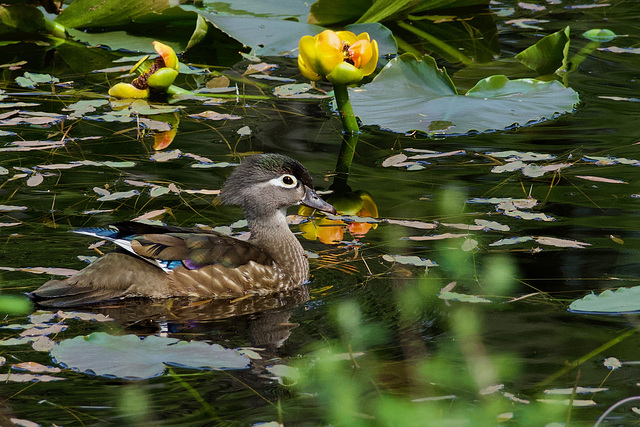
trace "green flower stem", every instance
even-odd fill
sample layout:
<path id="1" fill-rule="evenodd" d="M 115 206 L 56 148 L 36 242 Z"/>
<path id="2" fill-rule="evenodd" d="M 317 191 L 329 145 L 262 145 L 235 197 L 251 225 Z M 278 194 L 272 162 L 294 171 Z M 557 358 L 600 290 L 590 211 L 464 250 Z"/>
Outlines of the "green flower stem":
<path id="1" fill-rule="evenodd" d="M 330 187 L 337 192 L 347 190 L 347 181 L 349 172 L 354 155 L 358 140 L 359 131 L 359 126 L 350 102 L 347 86 L 334 83 L 334 93 L 339 113 L 343 126 L 343 139 L 336 167 L 336 175 L 332 186 Z"/>
<path id="2" fill-rule="evenodd" d="M 192 92 L 192 91 L 184 89 L 172 84 L 166 89 L 166 93 L 169 95 L 197 95 Z"/>
<path id="3" fill-rule="evenodd" d="M 566 363 L 564 367 L 554 373 L 541 382 L 535 385 L 536 388 L 543 388 L 572 370 L 593 358 L 600 355 L 608 349 L 630 337 L 638 332 L 634 327 L 623 332 L 606 343 L 605 343 L 574 361 Z"/>
<path id="4" fill-rule="evenodd" d="M 336 172 L 332 185 L 330 187 L 334 192 L 339 193 L 347 191 L 350 191 L 347 182 L 350 169 L 359 137 L 357 134 L 352 134 L 344 133 L 343 138 L 335 170 Z"/>
<path id="5" fill-rule="evenodd" d="M 59 38 L 66 39 L 67 35 L 66 32 L 66 28 L 60 24 L 46 18 L 44 20 L 45 29 L 49 32 L 55 37 Z"/>
<path id="6" fill-rule="evenodd" d="M 356 135 L 360 132 L 356 117 L 355 117 L 349 98 L 348 90 L 346 85 L 338 84 L 334 84 L 334 93 L 340 117 L 342 121 L 344 132 L 347 134 Z"/>

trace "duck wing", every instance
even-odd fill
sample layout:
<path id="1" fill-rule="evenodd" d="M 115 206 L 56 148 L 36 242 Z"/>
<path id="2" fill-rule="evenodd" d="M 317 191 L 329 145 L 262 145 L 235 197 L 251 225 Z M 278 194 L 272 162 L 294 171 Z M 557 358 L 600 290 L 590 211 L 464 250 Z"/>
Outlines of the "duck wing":
<path id="1" fill-rule="evenodd" d="M 220 264 L 227 268 L 237 268 L 252 261 L 264 265 L 271 265 L 273 261 L 272 257 L 264 250 L 248 242 L 239 240 L 232 237 L 216 233 L 202 233 L 191 232 L 185 233 L 145 234 L 132 238 L 131 246 L 135 254 L 142 257 L 162 261 L 179 261 L 189 270 L 199 269 L 207 265 Z M 174 263 L 166 263 L 166 268 L 171 269 L 175 267 Z"/>
<path id="2" fill-rule="evenodd" d="M 118 249 L 103 256 L 68 279 L 63 280 L 51 279 L 29 295 L 42 306 L 63 307 L 84 305 L 126 297 L 138 296 L 156 298 L 164 298 L 172 296 L 209 297 L 239 295 L 253 288 L 271 287 L 276 289 L 286 282 L 280 271 L 276 268 L 270 255 L 265 251 L 251 243 L 212 231 L 177 227 L 166 227 L 134 222 L 122 222 L 105 227 L 80 229 L 75 232 L 108 240 L 118 244 Z"/>
<path id="3" fill-rule="evenodd" d="M 253 261 L 259 264 L 271 265 L 273 261 L 271 256 L 265 251 L 249 242 L 244 241 L 214 231 L 180 227 L 163 226 L 130 221 L 112 224 L 107 227 L 89 228 L 80 229 L 75 232 L 111 241 L 127 251 L 142 258 L 165 271 L 169 272 L 181 264 L 191 270 L 200 268 L 207 265 L 218 264 L 228 268 L 235 268 Z"/>

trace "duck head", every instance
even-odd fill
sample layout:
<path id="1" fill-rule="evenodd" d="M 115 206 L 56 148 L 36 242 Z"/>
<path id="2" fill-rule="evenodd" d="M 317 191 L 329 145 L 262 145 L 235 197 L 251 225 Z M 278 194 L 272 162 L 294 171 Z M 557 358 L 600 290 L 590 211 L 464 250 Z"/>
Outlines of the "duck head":
<path id="1" fill-rule="evenodd" d="M 300 162 L 283 155 L 272 153 L 254 155 L 246 158 L 232 173 L 222 188 L 220 195 L 223 204 L 241 206 L 247 217 L 268 216 L 276 212 L 282 212 L 291 206 L 300 204 L 329 213 L 336 214 L 335 208 L 317 195 L 313 188 L 312 177 Z"/>

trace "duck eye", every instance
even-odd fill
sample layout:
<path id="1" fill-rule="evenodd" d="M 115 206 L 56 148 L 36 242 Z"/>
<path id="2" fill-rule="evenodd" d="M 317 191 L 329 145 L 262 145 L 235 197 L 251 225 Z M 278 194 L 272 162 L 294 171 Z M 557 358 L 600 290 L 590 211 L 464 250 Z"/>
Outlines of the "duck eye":
<path id="1" fill-rule="evenodd" d="M 288 174 L 284 174 L 277 178 L 274 178 L 269 181 L 270 184 L 276 186 L 286 188 L 293 188 L 297 186 L 298 182 L 297 178 L 295 176 Z"/>
<path id="2" fill-rule="evenodd" d="M 295 186 L 297 183 L 297 181 L 295 177 L 291 175 L 284 175 L 281 177 L 281 181 L 286 188 L 290 188 Z"/>

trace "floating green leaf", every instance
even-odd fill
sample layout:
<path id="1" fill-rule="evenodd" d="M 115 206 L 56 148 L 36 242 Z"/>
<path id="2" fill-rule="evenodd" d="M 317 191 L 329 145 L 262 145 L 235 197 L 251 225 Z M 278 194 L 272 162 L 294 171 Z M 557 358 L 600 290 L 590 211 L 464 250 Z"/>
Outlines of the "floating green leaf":
<path id="1" fill-rule="evenodd" d="M 46 84 L 55 83 L 59 82 L 59 79 L 48 74 L 39 74 L 35 73 L 25 72 L 24 75 L 16 78 L 16 82 L 20 87 L 35 88 L 39 84 Z"/>
<path id="2" fill-rule="evenodd" d="M 172 338 L 149 336 L 142 339 L 135 335 L 114 336 L 100 331 L 86 336 L 80 336 L 62 341 L 51 350 L 51 355 L 56 362 L 76 371 L 109 377 L 132 379 L 144 379 L 162 375 L 165 371 L 165 364 L 196 369 L 246 369 L 249 364 L 249 357 L 232 349 L 226 349 L 219 345 L 202 342 L 187 342 Z"/>
<path id="3" fill-rule="evenodd" d="M 601 42 L 608 42 L 612 40 L 618 36 L 612 31 L 607 29 L 593 29 L 585 32 L 581 35 L 586 38 L 592 41 Z"/>
<path id="4" fill-rule="evenodd" d="M 191 6 L 183 5 L 183 9 L 189 11 L 196 11 L 209 21 L 217 28 L 244 45 L 251 47 L 253 55 L 264 56 L 297 55 L 298 42 L 304 35 L 315 35 L 321 32 L 326 28 L 316 25 L 299 22 L 250 16 L 242 16 L 222 15 L 205 12 Z M 368 32 L 371 38 L 379 41 L 379 55 L 394 54 L 397 50 L 397 46 L 390 31 L 380 24 L 350 25 L 347 30 L 357 33 Z"/>
<path id="5" fill-rule="evenodd" d="M 293 51 L 297 49 L 299 39 L 306 35 L 315 35 L 323 31 L 324 27 L 297 22 L 247 16 L 220 15 L 199 11 L 201 15 L 209 21 L 217 28 L 243 44 L 252 48 L 252 53 L 259 56 L 268 56 L 291 55 Z M 182 6 L 187 10 L 198 10 L 187 6 Z"/>
<path id="6" fill-rule="evenodd" d="M 281 19 L 288 19 L 306 23 L 310 8 L 309 6 L 310 2 L 303 0 L 282 0 L 267 2 L 263 0 L 206 0 L 204 4 L 207 8 L 215 9 L 216 13 L 234 15 L 248 15 L 258 17 Z"/>
<path id="7" fill-rule="evenodd" d="M 481 80 L 464 96 L 458 95 L 454 86 L 445 71 L 438 69 L 433 58 L 426 56 L 421 60 L 410 54 L 405 54 L 389 62 L 372 82 L 352 91 L 352 105 L 364 125 L 375 125 L 394 132 L 404 133 L 416 130 L 432 134 L 465 134 L 475 131 L 501 130 L 516 125 L 521 126 L 546 120 L 558 114 L 570 112 L 579 101 L 578 93 L 554 81 L 546 82 L 530 79 L 510 80 L 506 77 L 498 75 Z"/>
<path id="8" fill-rule="evenodd" d="M 592 293 L 582 298 L 571 303 L 569 307 L 570 311 L 582 313 L 597 313 L 620 314 L 640 311 L 640 286 L 636 286 L 629 288 L 620 288 L 616 290 L 606 290 L 598 295 Z"/>

